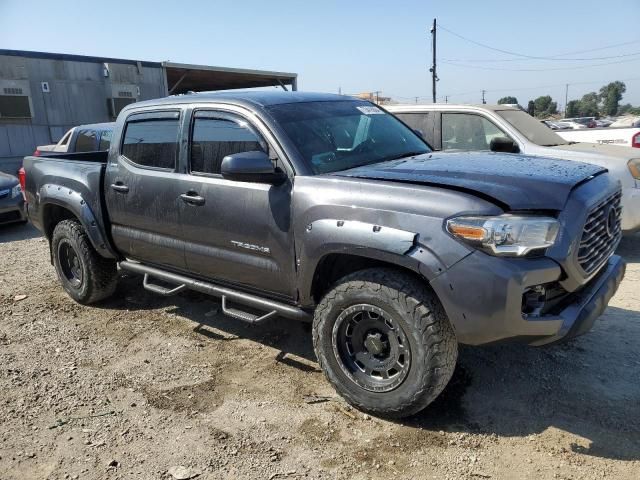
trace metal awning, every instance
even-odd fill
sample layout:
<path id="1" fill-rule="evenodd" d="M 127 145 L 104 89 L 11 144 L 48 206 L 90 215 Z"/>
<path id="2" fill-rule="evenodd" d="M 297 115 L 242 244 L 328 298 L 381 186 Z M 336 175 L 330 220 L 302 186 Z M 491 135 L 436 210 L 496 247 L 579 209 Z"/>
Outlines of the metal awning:
<path id="1" fill-rule="evenodd" d="M 189 92 L 235 89 L 276 86 L 297 90 L 297 74 L 291 73 L 244 69 L 198 65 L 194 65 L 166 62 L 161 62 L 166 73 L 167 85 L 167 93 L 171 95 Z"/>

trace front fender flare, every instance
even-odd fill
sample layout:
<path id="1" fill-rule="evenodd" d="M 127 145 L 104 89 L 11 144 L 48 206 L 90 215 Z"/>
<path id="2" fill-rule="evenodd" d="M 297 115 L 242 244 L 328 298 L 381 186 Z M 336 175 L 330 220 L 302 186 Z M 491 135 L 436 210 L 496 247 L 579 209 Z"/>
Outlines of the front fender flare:
<path id="1" fill-rule="evenodd" d="M 306 226 L 298 253 L 299 300 L 302 305 L 313 305 L 313 294 L 312 289 L 316 270 L 326 256 L 333 254 L 344 254 L 378 260 L 411 270 L 430 281 L 446 269 L 442 261 L 426 246 L 421 243 L 418 233 L 390 227 L 357 221 L 330 219 L 319 219 Z"/>

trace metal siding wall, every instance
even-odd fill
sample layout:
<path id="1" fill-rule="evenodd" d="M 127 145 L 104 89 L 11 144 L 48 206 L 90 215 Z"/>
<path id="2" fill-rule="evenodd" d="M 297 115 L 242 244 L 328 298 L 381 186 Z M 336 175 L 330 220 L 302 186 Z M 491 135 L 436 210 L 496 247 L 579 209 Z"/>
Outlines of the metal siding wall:
<path id="1" fill-rule="evenodd" d="M 107 100 L 111 95 L 111 85 L 118 83 L 136 85 L 141 89 L 137 101 L 162 97 L 166 95 L 163 69 L 159 67 L 142 66 L 139 71 L 138 65 L 128 64 L 109 63 L 110 77 L 103 76 L 103 62 L 85 62 L 5 56 L 0 56 L 0 79 L 15 80 L 28 80 L 31 91 L 32 120 L 16 121 L 8 119 L 0 119 L 0 171 L 7 171 L 14 174 L 21 161 L 21 157 L 32 153 L 38 145 L 56 143 L 68 129 L 75 125 L 110 121 Z M 41 82 L 49 82 L 50 93 L 42 93 Z"/>
<path id="2" fill-rule="evenodd" d="M 0 158 L 7 157 L 11 156 L 11 151 L 9 147 L 9 138 L 7 128 L 5 125 L 0 125 Z"/>

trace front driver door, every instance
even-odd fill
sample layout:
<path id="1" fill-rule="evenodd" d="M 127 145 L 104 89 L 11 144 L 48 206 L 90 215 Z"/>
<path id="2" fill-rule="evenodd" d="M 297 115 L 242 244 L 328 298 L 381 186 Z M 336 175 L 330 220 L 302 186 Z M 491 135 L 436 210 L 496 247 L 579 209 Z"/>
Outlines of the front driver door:
<path id="1" fill-rule="evenodd" d="M 264 183 L 231 181 L 221 177 L 220 168 L 224 156 L 235 153 L 258 150 L 269 151 L 269 146 L 256 127 L 243 117 L 227 112 L 208 110 L 196 110 L 193 115 L 190 128 L 191 132 L 188 168 L 190 179 L 186 194 L 203 199 L 198 205 L 187 200 L 183 203 L 181 213 L 187 265 L 190 272 L 223 283 L 233 284 L 251 290 L 265 291 L 287 298 L 295 297 L 295 275 L 293 238 L 291 220 L 291 180 L 277 186 Z"/>

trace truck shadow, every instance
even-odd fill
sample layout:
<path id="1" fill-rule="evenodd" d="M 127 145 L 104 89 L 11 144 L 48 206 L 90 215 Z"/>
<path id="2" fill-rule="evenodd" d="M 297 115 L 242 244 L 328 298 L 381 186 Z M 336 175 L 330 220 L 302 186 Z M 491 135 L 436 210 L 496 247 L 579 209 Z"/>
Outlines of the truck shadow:
<path id="1" fill-rule="evenodd" d="M 486 347 L 461 347 L 458 366 L 450 383 L 434 403 L 416 416 L 396 422 L 401 426 L 411 429 L 479 434 L 492 434 L 502 437 L 524 437 L 534 434 L 550 434 L 555 429 L 579 436 L 582 440 L 564 445 L 558 440 L 558 448 L 564 451 L 605 458 L 627 460 L 640 460 L 640 360 L 637 345 L 640 334 L 640 312 L 610 306 L 602 320 L 598 321 L 593 332 L 563 345 L 541 348 L 513 345 Z M 121 280 L 118 293 L 114 299 L 102 304 L 101 308 L 129 310 L 160 308 L 192 321 L 193 333 L 211 342 L 225 342 L 243 339 L 254 341 L 278 350 L 275 360 L 284 365 L 305 372 L 318 370 L 311 340 L 310 325 L 278 317 L 261 325 L 249 325 L 223 315 L 215 299 L 191 291 L 171 298 L 159 297 L 142 289 L 140 277 L 126 273 Z M 638 261 L 637 257 L 631 256 L 626 261 Z"/>
<path id="2" fill-rule="evenodd" d="M 580 441 L 567 443 L 559 436 L 557 450 L 605 458 L 624 460 L 640 460 L 640 386 L 637 381 L 640 375 L 640 356 L 637 352 L 637 342 L 640 337 L 640 312 L 613 307 L 609 307 L 604 317 L 591 333 L 562 345 L 540 348 L 512 345 L 489 347 L 462 347 L 457 368 L 451 381 L 439 398 L 422 412 L 399 423 L 411 428 L 477 434 L 494 434 L 501 437 L 523 437 L 535 434 L 555 435 L 551 430 L 556 429 L 582 437 Z M 622 321 L 630 326 L 621 332 Z"/>
<path id="3" fill-rule="evenodd" d="M 13 241 L 26 240 L 40 237 L 43 235 L 34 227 L 29 223 L 19 223 L 17 224 L 0 225 L 0 244 L 4 243 L 8 243 Z"/>
<path id="4" fill-rule="evenodd" d="M 616 254 L 620 255 L 629 263 L 640 263 L 640 233 L 637 234 L 623 237 L 617 250 Z"/>

